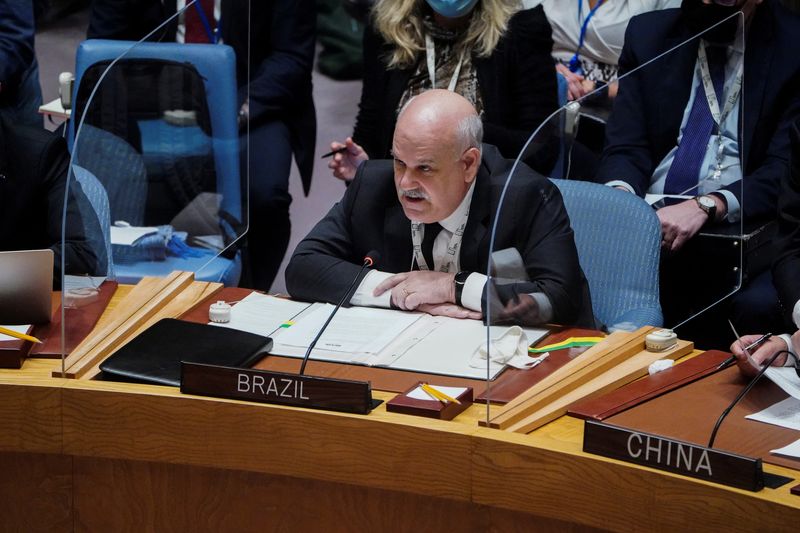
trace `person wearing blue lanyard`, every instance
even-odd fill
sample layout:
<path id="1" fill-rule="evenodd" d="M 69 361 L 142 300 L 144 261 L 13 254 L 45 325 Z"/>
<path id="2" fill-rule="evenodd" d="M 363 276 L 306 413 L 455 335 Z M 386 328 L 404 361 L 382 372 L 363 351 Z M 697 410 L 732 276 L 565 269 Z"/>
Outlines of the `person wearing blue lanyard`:
<path id="1" fill-rule="evenodd" d="M 646 12 L 680 6 L 680 0 L 526 0 L 522 3 L 527 7 L 541 3 L 553 32 L 553 43 L 552 56 L 556 63 L 556 70 L 566 79 L 568 86 L 567 96 L 569 100 L 575 100 L 602 86 L 608 85 L 608 96 L 615 96 L 618 59 L 624 42 L 625 30 L 630 19 L 634 16 Z"/>
<path id="2" fill-rule="evenodd" d="M 88 38 L 139 40 L 180 9 L 186 8 L 150 40 L 201 43 L 225 43 L 236 51 L 236 70 L 239 89 L 239 120 L 242 132 L 249 130 L 250 140 L 249 161 L 242 161 L 243 168 L 249 163 L 250 175 L 250 216 L 242 284 L 266 291 L 270 289 L 288 245 L 290 234 L 289 206 L 291 202 L 288 183 L 293 154 L 299 170 L 304 192 L 308 194 L 312 174 L 316 132 L 316 118 L 312 95 L 311 75 L 315 48 L 315 4 L 313 0 L 198 0 L 191 4 L 185 0 L 94 0 L 92 4 Z"/>
<path id="3" fill-rule="evenodd" d="M 640 15 L 631 20 L 620 60 L 620 73 L 629 72 L 644 62 L 681 43 L 689 43 L 659 59 L 659 68 L 645 68 L 621 78 L 619 90 L 606 130 L 606 144 L 597 174 L 597 180 L 644 197 L 645 193 L 687 196 L 686 200 L 656 210 L 662 226 L 662 256 L 672 257 L 707 224 L 746 223 L 775 217 L 779 183 L 789 177 L 789 128 L 800 116 L 800 94 L 795 90 L 800 80 L 800 57 L 796 52 L 796 37 L 800 31 L 800 16 L 788 10 L 777 0 L 683 0 L 681 8 Z M 739 321 L 737 328 L 747 331 L 755 318 L 773 316 L 763 305 L 770 299 L 764 292 L 772 290 L 770 280 L 754 279 L 735 295 L 731 315 Z M 741 17 L 731 16 L 742 10 L 746 34 L 740 28 Z M 668 287 L 667 293 L 680 294 L 680 287 Z M 701 38 L 691 38 L 719 22 Z"/>

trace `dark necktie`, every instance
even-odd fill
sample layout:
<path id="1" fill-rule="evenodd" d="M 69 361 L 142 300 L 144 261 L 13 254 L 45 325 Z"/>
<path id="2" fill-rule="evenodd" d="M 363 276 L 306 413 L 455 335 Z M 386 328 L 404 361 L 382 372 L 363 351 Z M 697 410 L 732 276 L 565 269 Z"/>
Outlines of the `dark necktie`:
<path id="1" fill-rule="evenodd" d="M 184 12 L 185 30 L 184 43 L 202 43 L 206 44 L 212 42 L 207 30 L 200 16 L 198 7 L 202 9 L 212 34 L 216 27 L 216 21 L 214 17 L 214 0 L 197 0 L 196 5 L 189 6 Z"/>
<path id="2" fill-rule="evenodd" d="M 665 179 L 664 194 L 697 194 L 696 190 L 699 180 L 700 169 L 708 147 L 708 143 L 715 124 L 714 120 L 708 105 L 702 82 L 695 89 L 695 99 L 685 126 L 681 140 Z M 726 54 L 726 47 L 706 47 L 710 74 L 720 108 L 723 107 L 724 78 Z"/>
<path id="3" fill-rule="evenodd" d="M 442 226 L 438 223 L 432 223 L 430 224 L 425 224 L 425 233 L 422 244 L 422 252 L 430 270 L 435 270 L 433 258 L 433 245 L 436 238 L 442 229 Z"/>

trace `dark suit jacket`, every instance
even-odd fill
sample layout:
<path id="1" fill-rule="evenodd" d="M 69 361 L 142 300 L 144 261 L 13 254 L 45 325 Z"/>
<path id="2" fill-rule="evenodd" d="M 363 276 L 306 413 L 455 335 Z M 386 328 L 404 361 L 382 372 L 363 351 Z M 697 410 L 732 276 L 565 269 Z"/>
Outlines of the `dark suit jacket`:
<path id="1" fill-rule="evenodd" d="M 286 287 L 293 297 L 305 300 L 335 302 L 341 298 L 358 271 L 364 255 L 374 249 L 380 253 L 379 270 L 394 273 L 408 271 L 412 260 L 412 246 L 410 226 L 397 197 L 391 160 L 371 160 L 362 164 L 342 200 L 334 206 L 297 247 L 286 270 Z M 514 284 L 514 293 L 544 292 L 549 298 L 554 310 L 553 322 L 594 326 L 588 286 L 580 267 L 568 216 L 557 188 L 548 180 L 524 165 L 520 165 L 509 187 L 500 217 L 494 250 L 514 247 L 520 252 L 531 282 Z M 502 157 L 494 146 L 484 145 L 482 162 L 478 174 L 460 254 L 461 270 L 485 273 L 487 269 L 491 226 L 502 189 L 513 162 Z"/>
<path id="2" fill-rule="evenodd" d="M 251 0 L 249 8 L 250 18 L 248 25 L 248 0 L 222 0 L 219 32 L 223 41 L 235 49 L 237 60 L 237 74 L 241 103 L 247 94 L 248 82 L 248 67 L 250 72 L 249 88 L 251 128 L 270 120 L 283 120 L 290 129 L 292 147 L 300 172 L 306 194 L 310 186 L 316 137 L 316 118 L 312 96 L 312 82 L 311 77 L 315 48 L 316 7 L 313 0 Z M 139 40 L 176 12 L 176 0 L 94 0 L 93 4 L 87 38 Z M 177 24 L 177 16 L 160 32 L 153 36 L 151 40 L 174 41 Z M 248 32 L 251 40 L 248 51 Z"/>
<path id="3" fill-rule="evenodd" d="M 773 266 L 773 280 L 783 307 L 790 322 L 793 309 L 800 298 L 800 124 L 796 123 L 791 131 L 792 162 L 790 175 L 783 181 L 779 203 L 779 231 L 777 241 L 777 247 L 779 254 Z"/>
<path id="4" fill-rule="evenodd" d="M 489 58 L 472 57 L 476 70 L 484 107 L 484 141 L 497 147 L 506 158 L 516 158 L 528 138 L 541 123 L 558 107 L 556 78 L 551 52 L 553 46 L 550 26 L 541 7 L 518 12 L 511 18 L 507 32 Z M 372 25 L 367 25 L 364 37 L 364 82 L 353 137 L 371 157 L 380 159 L 389 157 L 396 119 L 397 106 L 416 67 L 401 69 L 387 69 L 385 57 L 392 49 L 376 31 Z M 535 164 L 538 171 L 549 172 L 553 162 L 542 159 L 542 164 Z"/>
<path id="5" fill-rule="evenodd" d="M 796 38 L 800 31 L 800 17 L 782 6 L 777 0 L 765 0 L 753 15 L 746 39 L 745 65 L 740 110 L 740 127 L 743 133 L 739 143 L 743 162 L 743 182 L 726 187 L 739 198 L 744 217 L 774 217 L 779 184 L 788 174 L 789 145 L 788 136 L 789 127 L 800 115 L 800 56 L 797 52 Z M 684 111 L 689 100 L 699 41 L 695 40 L 622 80 L 606 130 L 606 144 L 597 177 L 602 182 L 619 179 L 631 184 L 640 196 L 644 196 L 655 168 L 676 144 Z M 628 26 L 620 62 L 620 76 L 691 37 L 691 33 L 683 22 L 680 8 L 642 14 L 633 18 Z"/>
<path id="6" fill-rule="evenodd" d="M 55 266 L 54 281 L 60 285 L 62 216 L 69 159 L 65 141 L 59 136 L 45 130 L 10 124 L 0 116 L 0 251 L 52 248 L 55 254 Z M 71 187 L 72 193 L 68 201 L 65 255 L 65 269 L 67 274 L 98 274 L 98 257 L 86 238 L 84 231 L 84 221 L 78 208 L 78 201 L 86 201 L 78 187 Z M 87 222 L 98 226 L 95 218 Z"/>

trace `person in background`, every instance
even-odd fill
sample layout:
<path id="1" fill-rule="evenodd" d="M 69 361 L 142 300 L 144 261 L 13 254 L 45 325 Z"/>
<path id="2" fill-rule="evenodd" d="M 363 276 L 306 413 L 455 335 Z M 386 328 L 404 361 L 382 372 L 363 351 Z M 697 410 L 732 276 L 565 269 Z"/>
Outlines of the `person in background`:
<path id="1" fill-rule="evenodd" d="M 515 159 L 531 134 L 557 107 L 557 88 L 550 55 L 552 47 L 551 32 L 542 8 L 521 11 L 518 0 L 379 0 L 374 8 L 364 36 L 364 83 L 353 135 L 343 142 L 331 142 L 331 150 L 346 150 L 335 154 L 329 164 L 335 177 L 347 181 L 352 180 L 360 163 L 368 159 L 389 157 L 397 113 L 411 97 L 433 88 L 451 90 L 465 97 L 477 110 L 483 122 L 486 142 L 495 145 L 504 157 Z M 538 172 L 549 173 L 554 159 L 542 155 L 529 161 Z"/>
<path id="2" fill-rule="evenodd" d="M 202 43 L 223 42 L 236 51 L 240 130 L 242 134 L 249 133 L 249 162 L 242 147 L 242 176 L 249 166 L 249 226 L 243 284 L 265 291 L 270 289 L 287 248 L 290 236 L 290 207 L 289 178 L 293 154 L 298 167 L 306 195 L 310 187 L 316 134 L 316 118 L 312 95 L 311 75 L 314 57 L 316 16 L 314 0 L 197 0 L 150 40 Z M 87 37 L 113 39 L 140 40 L 188 3 L 184 0 L 94 0 Z"/>
<path id="3" fill-rule="evenodd" d="M 42 94 L 39 82 L 39 70 L 34 47 L 35 22 L 48 7 L 49 0 L 0 0 L 0 114 L 17 124 L 23 124 L 34 127 L 42 127 L 42 118 L 37 109 L 42 105 Z"/>
<path id="4" fill-rule="evenodd" d="M 765 362 L 781 350 L 789 352 L 777 356 L 772 365 L 777 366 L 793 366 L 800 369 L 798 358 L 800 354 L 800 123 L 795 123 L 791 132 L 792 163 L 790 176 L 783 181 L 779 202 L 778 215 L 779 229 L 776 241 L 779 253 L 772 269 L 774 283 L 787 323 L 799 328 L 791 337 L 787 334 L 772 337 L 760 347 L 751 353 L 752 361 L 747 357 L 742 347 L 742 342 L 745 346 L 756 341 L 761 335 L 746 335 L 742 337 L 741 343 L 737 341 L 732 344 L 730 349 L 737 358 L 737 363 L 741 371 L 748 376 L 754 375 Z"/>
<path id="5" fill-rule="evenodd" d="M 609 85 L 608 96 L 613 99 L 617 91 L 618 60 L 624 43 L 625 32 L 629 21 L 633 16 L 647 12 L 680 6 L 681 0 L 525 0 L 525 7 L 531 7 L 541 4 L 553 31 L 553 58 L 556 62 L 556 70 L 566 79 L 568 86 L 567 100 L 579 99 L 599 87 Z"/>
<path id="6" fill-rule="evenodd" d="M 16 124 L 0 115 L 0 251 L 52 248 L 55 255 L 54 286 L 59 288 L 61 279 L 62 223 L 69 157 L 64 139 L 43 129 Z M 67 199 L 66 228 L 63 250 L 66 274 L 85 275 L 106 275 L 99 267 L 99 255 L 105 247 L 92 243 L 86 234 L 101 235 L 96 217 L 88 218 L 94 211 L 81 208 L 89 204 L 80 187 L 73 178 Z"/>

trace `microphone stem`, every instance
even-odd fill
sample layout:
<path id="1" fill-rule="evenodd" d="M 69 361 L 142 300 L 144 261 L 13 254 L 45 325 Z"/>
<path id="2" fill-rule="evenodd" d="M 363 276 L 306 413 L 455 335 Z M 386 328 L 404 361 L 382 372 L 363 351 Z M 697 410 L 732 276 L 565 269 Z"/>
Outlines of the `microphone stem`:
<path id="1" fill-rule="evenodd" d="M 732 410 L 739 402 L 752 388 L 755 384 L 772 364 L 777 357 L 779 355 L 783 353 L 789 354 L 788 350 L 782 350 L 775 353 L 767 362 L 763 364 L 759 372 L 737 396 L 734 400 L 725 410 L 718 419 L 714 427 L 707 447 L 712 448 L 718 431 L 723 421 Z"/>
<path id="2" fill-rule="evenodd" d="M 310 344 L 304 356 L 300 369 L 299 374 L 303 376 L 305 368 L 310 356 L 311 352 L 333 318 L 350 294 L 364 269 L 371 265 L 373 263 L 365 261 L 362 265 L 359 271 L 342 297 L 316 336 Z"/>

